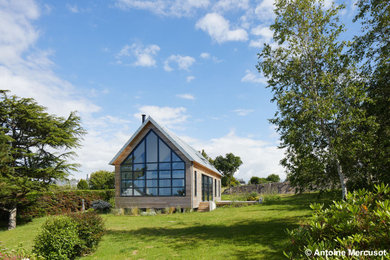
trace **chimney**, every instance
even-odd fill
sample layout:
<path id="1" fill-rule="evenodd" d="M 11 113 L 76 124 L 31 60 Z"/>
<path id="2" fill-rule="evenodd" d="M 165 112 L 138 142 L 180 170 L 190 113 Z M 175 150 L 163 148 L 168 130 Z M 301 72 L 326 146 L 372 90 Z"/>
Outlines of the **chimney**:
<path id="1" fill-rule="evenodd" d="M 142 114 L 142 123 L 146 122 L 145 121 L 146 115 L 144 114 Z"/>

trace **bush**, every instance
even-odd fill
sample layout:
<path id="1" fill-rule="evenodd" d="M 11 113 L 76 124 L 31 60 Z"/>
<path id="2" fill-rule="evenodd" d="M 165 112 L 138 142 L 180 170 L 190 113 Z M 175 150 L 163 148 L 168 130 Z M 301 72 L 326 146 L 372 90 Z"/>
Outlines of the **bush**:
<path id="1" fill-rule="evenodd" d="M 83 179 L 80 179 L 80 180 L 77 185 L 77 189 L 82 190 L 87 190 L 89 187 L 87 181 Z"/>
<path id="2" fill-rule="evenodd" d="M 86 209 L 90 208 L 93 201 L 97 200 L 101 200 L 108 201 L 114 197 L 114 190 L 73 190 L 71 191 L 63 191 L 53 192 L 37 193 L 31 194 L 26 200 L 28 201 L 23 204 L 29 204 L 29 206 L 18 209 L 19 213 L 18 216 L 18 220 L 29 220 L 35 217 L 40 217 L 48 215 L 53 215 L 66 214 L 72 212 L 77 212 L 82 210 L 82 199 L 84 199 Z"/>
<path id="3" fill-rule="evenodd" d="M 251 192 L 251 193 L 247 195 L 246 200 L 249 201 L 257 201 L 259 200 L 259 196 L 258 193 L 254 192 Z"/>
<path id="4" fill-rule="evenodd" d="M 310 249 L 313 253 L 317 250 L 335 250 L 344 251 L 348 256 L 348 251 L 353 249 L 359 251 L 369 250 L 370 251 L 378 251 L 387 249 L 390 244 L 390 186 L 382 184 L 376 186 L 373 192 L 362 190 L 355 191 L 347 194 L 345 201 L 334 202 L 329 208 L 324 209 L 322 204 L 312 204 L 313 214 L 312 220 L 307 224 L 288 232 L 291 238 L 291 245 L 285 254 L 289 259 L 298 259 L 307 258 L 303 252 Z M 390 259 L 388 255 L 385 259 Z M 326 259 L 325 258 L 315 258 L 317 259 Z"/>
<path id="5" fill-rule="evenodd" d="M 101 200 L 97 200 L 92 202 L 92 208 L 102 213 L 106 213 L 109 212 L 111 208 L 111 204 L 105 201 Z"/>
<path id="6" fill-rule="evenodd" d="M 33 248 L 33 252 L 40 256 L 44 257 L 46 259 L 74 259 L 78 253 L 76 249 L 82 247 L 82 242 L 78 234 L 77 224 L 69 217 L 65 216 L 61 216 L 49 218 L 43 225 L 41 231 L 35 239 Z"/>
<path id="7" fill-rule="evenodd" d="M 78 249 L 78 255 L 86 254 L 92 252 L 97 246 L 99 242 L 104 234 L 104 221 L 99 215 L 92 211 L 87 211 L 83 213 L 77 213 L 69 214 L 69 216 L 76 224 L 79 238 L 82 240 L 82 245 Z"/>

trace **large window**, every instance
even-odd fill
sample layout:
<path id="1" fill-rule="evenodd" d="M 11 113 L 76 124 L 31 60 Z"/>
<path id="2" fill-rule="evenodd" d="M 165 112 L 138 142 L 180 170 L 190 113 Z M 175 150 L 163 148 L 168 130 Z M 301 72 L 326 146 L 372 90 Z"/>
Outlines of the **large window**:
<path id="1" fill-rule="evenodd" d="M 151 129 L 145 137 L 125 160 L 120 166 L 121 184 L 121 196 L 185 196 L 185 163 L 175 152 L 171 150 L 163 140 Z"/>
<path id="2" fill-rule="evenodd" d="M 202 201 L 212 201 L 213 199 L 213 180 L 211 177 L 202 174 Z"/>

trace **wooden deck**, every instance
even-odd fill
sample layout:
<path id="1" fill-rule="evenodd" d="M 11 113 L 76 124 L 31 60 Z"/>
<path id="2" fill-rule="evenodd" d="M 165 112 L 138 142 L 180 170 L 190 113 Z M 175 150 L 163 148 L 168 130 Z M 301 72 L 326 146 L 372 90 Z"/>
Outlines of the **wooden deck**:
<path id="1" fill-rule="evenodd" d="M 217 203 L 216 201 L 216 206 L 218 207 L 234 204 L 252 205 L 256 204 L 259 202 L 257 201 L 218 201 Z"/>

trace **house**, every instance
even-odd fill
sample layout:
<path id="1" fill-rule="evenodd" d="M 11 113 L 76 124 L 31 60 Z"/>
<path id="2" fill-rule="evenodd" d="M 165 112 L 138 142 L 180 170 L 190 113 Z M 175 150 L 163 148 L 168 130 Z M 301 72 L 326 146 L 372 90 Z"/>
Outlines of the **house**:
<path id="1" fill-rule="evenodd" d="M 142 115 L 142 124 L 139 128 L 109 163 L 115 166 L 115 200 L 117 208 L 129 208 L 133 207 L 144 208 L 163 208 L 170 207 L 193 208 L 198 208 L 201 202 L 210 201 L 220 201 L 221 197 L 221 175 L 215 167 L 197 151 L 190 146 L 170 131 L 159 124 L 149 116 L 145 121 L 145 115 Z"/>

